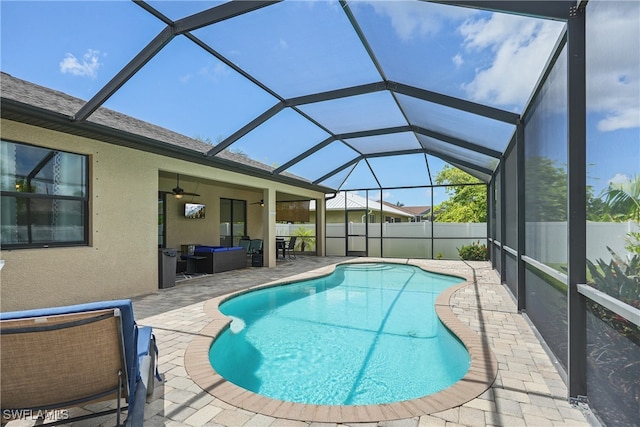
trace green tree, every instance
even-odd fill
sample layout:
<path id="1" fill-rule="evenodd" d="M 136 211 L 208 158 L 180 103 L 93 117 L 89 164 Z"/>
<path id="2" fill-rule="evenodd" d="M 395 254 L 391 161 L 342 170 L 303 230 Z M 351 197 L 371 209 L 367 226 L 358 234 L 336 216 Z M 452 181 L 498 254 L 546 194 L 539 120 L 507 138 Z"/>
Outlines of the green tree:
<path id="1" fill-rule="evenodd" d="M 610 221 L 610 217 L 607 213 L 608 208 L 605 202 L 600 198 L 594 196 L 593 188 L 589 185 L 587 188 L 587 221 L 602 222 Z"/>
<path id="2" fill-rule="evenodd" d="M 632 220 L 640 223 L 640 174 L 628 180 L 618 183 L 611 183 L 607 189 L 603 194 L 604 202 L 607 208 L 607 212 L 613 220 L 623 221 Z"/>
<path id="3" fill-rule="evenodd" d="M 551 222 L 556 221 L 561 222 L 567 220 L 568 184 L 567 173 L 564 167 L 558 167 L 553 159 L 537 156 L 525 158 L 525 189 L 526 201 L 525 220 L 528 222 Z"/>
<path id="4" fill-rule="evenodd" d="M 459 185 L 462 184 L 482 184 L 479 180 L 467 173 L 454 167 L 446 165 L 435 177 L 435 183 L 441 185 L 450 185 L 445 188 L 445 192 L 449 195 L 449 199 L 435 207 L 436 216 L 436 220 L 440 222 L 486 222 L 487 214 L 486 185 Z"/>
<path id="5" fill-rule="evenodd" d="M 554 160 L 539 156 L 535 156 L 526 158 L 525 171 L 525 194 L 527 206 L 525 216 L 526 222 L 567 221 L 568 185 L 568 176 L 564 166 L 557 166 Z M 586 189 L 587 208 L 587 220 L 592 221 L 605 221 L 610 220 L 606 215 L 607 208 L 606 203 L 599 197 L 595 196 L 593 187 L 588 185 Z"/>

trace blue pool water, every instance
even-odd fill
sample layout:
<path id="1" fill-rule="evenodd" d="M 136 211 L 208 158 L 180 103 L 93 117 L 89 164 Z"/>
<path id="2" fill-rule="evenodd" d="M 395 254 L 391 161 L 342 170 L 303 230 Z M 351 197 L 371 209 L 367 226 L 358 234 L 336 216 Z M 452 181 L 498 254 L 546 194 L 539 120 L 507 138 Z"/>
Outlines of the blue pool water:
<path id="1" fill-rule="evenodd" d="M 470 359 L 465 347 L 441 323 L 435 314 L 434 303 L 440 291 L 463 281 L 461 279 L 429 273 L 412 266 L 393 264 L 353 264 L 341 266 L 330 276 L 252 292 L 230 299 L 220 306 L 221 312 L 233 318 L 230 327 L 217 338 L 210 349 L 209 357 L 214 369 L 226 379 L 246 389 L 274 399 L 311 404 L 340 405 L 381 404 L 417 398 L 440 391 L 461 379 L 469 369 Z"/>

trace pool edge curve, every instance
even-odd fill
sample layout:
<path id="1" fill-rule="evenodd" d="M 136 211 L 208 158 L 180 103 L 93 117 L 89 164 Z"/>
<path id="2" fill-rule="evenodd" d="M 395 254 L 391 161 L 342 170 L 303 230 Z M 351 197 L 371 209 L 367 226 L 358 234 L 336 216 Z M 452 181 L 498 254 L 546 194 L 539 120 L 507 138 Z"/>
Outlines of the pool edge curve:
<path id="1" fill-rule="evenodd" d="M 284 285 L 301 280 L 325 276 L 332 273 L 337 265 L 352 263 L 368 263 L 379 262 L 408 264 L 430 272 L 452 276 L 451 272 L 438 271 L 431 265 L 428 269 L 420 264 L 420 260 L 365 258 L 336 264 L 218 297 L 205 301 L 202 311 L 212 318 L 188 346 L 185 352 L 185 368 L 193 381 L 205 391 L 214 397 L 230 405 L 249 411 L 272 417 L 309 422 L 342 423 L 375 422 L 396 420 L 423 416 L 460 406 L 481 395 L 493 384 L 498 372 L 497 358 L 487 343 L 475 332 L 458 319 L 450 305 L 450 300 L 456 292 L 473 284 L 473 279 L 462 274 L 455 274 L 466 282 L 447 288 L 437 298 L 435 304 L 436 313 L 442 322 L 466 347 L 471 360 L 469 369 L 462 379 L 444 390 L 419 398 L 386 404 L 368 405 L 318 405 L 287 402 L 269 398 L 246 390 L 226 380 L 215 371 L 209 360 L 209 350 L 213 342 L 230 324 L 230 319 L 218 310 L 219 305 L 227 299 L 253 290 Z"/>

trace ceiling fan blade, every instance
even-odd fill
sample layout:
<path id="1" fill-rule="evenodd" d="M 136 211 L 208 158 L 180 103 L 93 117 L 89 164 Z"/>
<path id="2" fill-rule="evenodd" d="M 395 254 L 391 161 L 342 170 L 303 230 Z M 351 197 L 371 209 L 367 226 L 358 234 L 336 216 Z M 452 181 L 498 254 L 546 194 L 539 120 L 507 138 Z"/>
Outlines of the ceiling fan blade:
<path id="1" fill-rule="evenodd" d="M 176 177 L 176 187 L 174 188 L 170 191 L 161 190 L 160 192 L 166 194 L 171 194 L 177 197 L 178 196 L 189 196 L 200 197 L 200 194 L 189 192 L 185 192 L 185 190 L 179 186 L 179 174 L 177 174 Z"/>

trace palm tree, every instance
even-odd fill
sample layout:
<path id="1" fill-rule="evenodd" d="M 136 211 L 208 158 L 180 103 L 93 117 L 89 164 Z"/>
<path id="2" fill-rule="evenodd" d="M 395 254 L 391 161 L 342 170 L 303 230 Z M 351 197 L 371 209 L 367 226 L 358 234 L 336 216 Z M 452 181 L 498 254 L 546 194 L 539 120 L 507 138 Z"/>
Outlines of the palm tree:
<path id="1" fill-rule="evenodd" d="M 292 236 L 296 236 L 297 238 L 296 246 L 298 246 L 301 252 L 304 252 L 307 245 L 311 247 L 313 243 L 315 238 L 313 230 L 304 227 L 300 227 L 292 233 Z"/>
<path id="2" fill-rule="evenodd" d="M 611 217 L 618 220 L 632 220 L 640 224 L 640 174 L 626 181 L 620 183 L 610 184 L 608 189 L 604 193 L 604 200 Z M 625 248 L 631 252 L 640 255 L 640 232 L 629 232 L 625 240 L 627 244 Z"/>
<path id="3" fill-rule="evenodd" d="M 608 188 L 603 194 L 605 202 L 611 214 L 615 215 L 619 219 L 625 220 L 630 219 L 640 223 L 640 174 L 626 181 L 619 183 L 611 183 Z"/>

